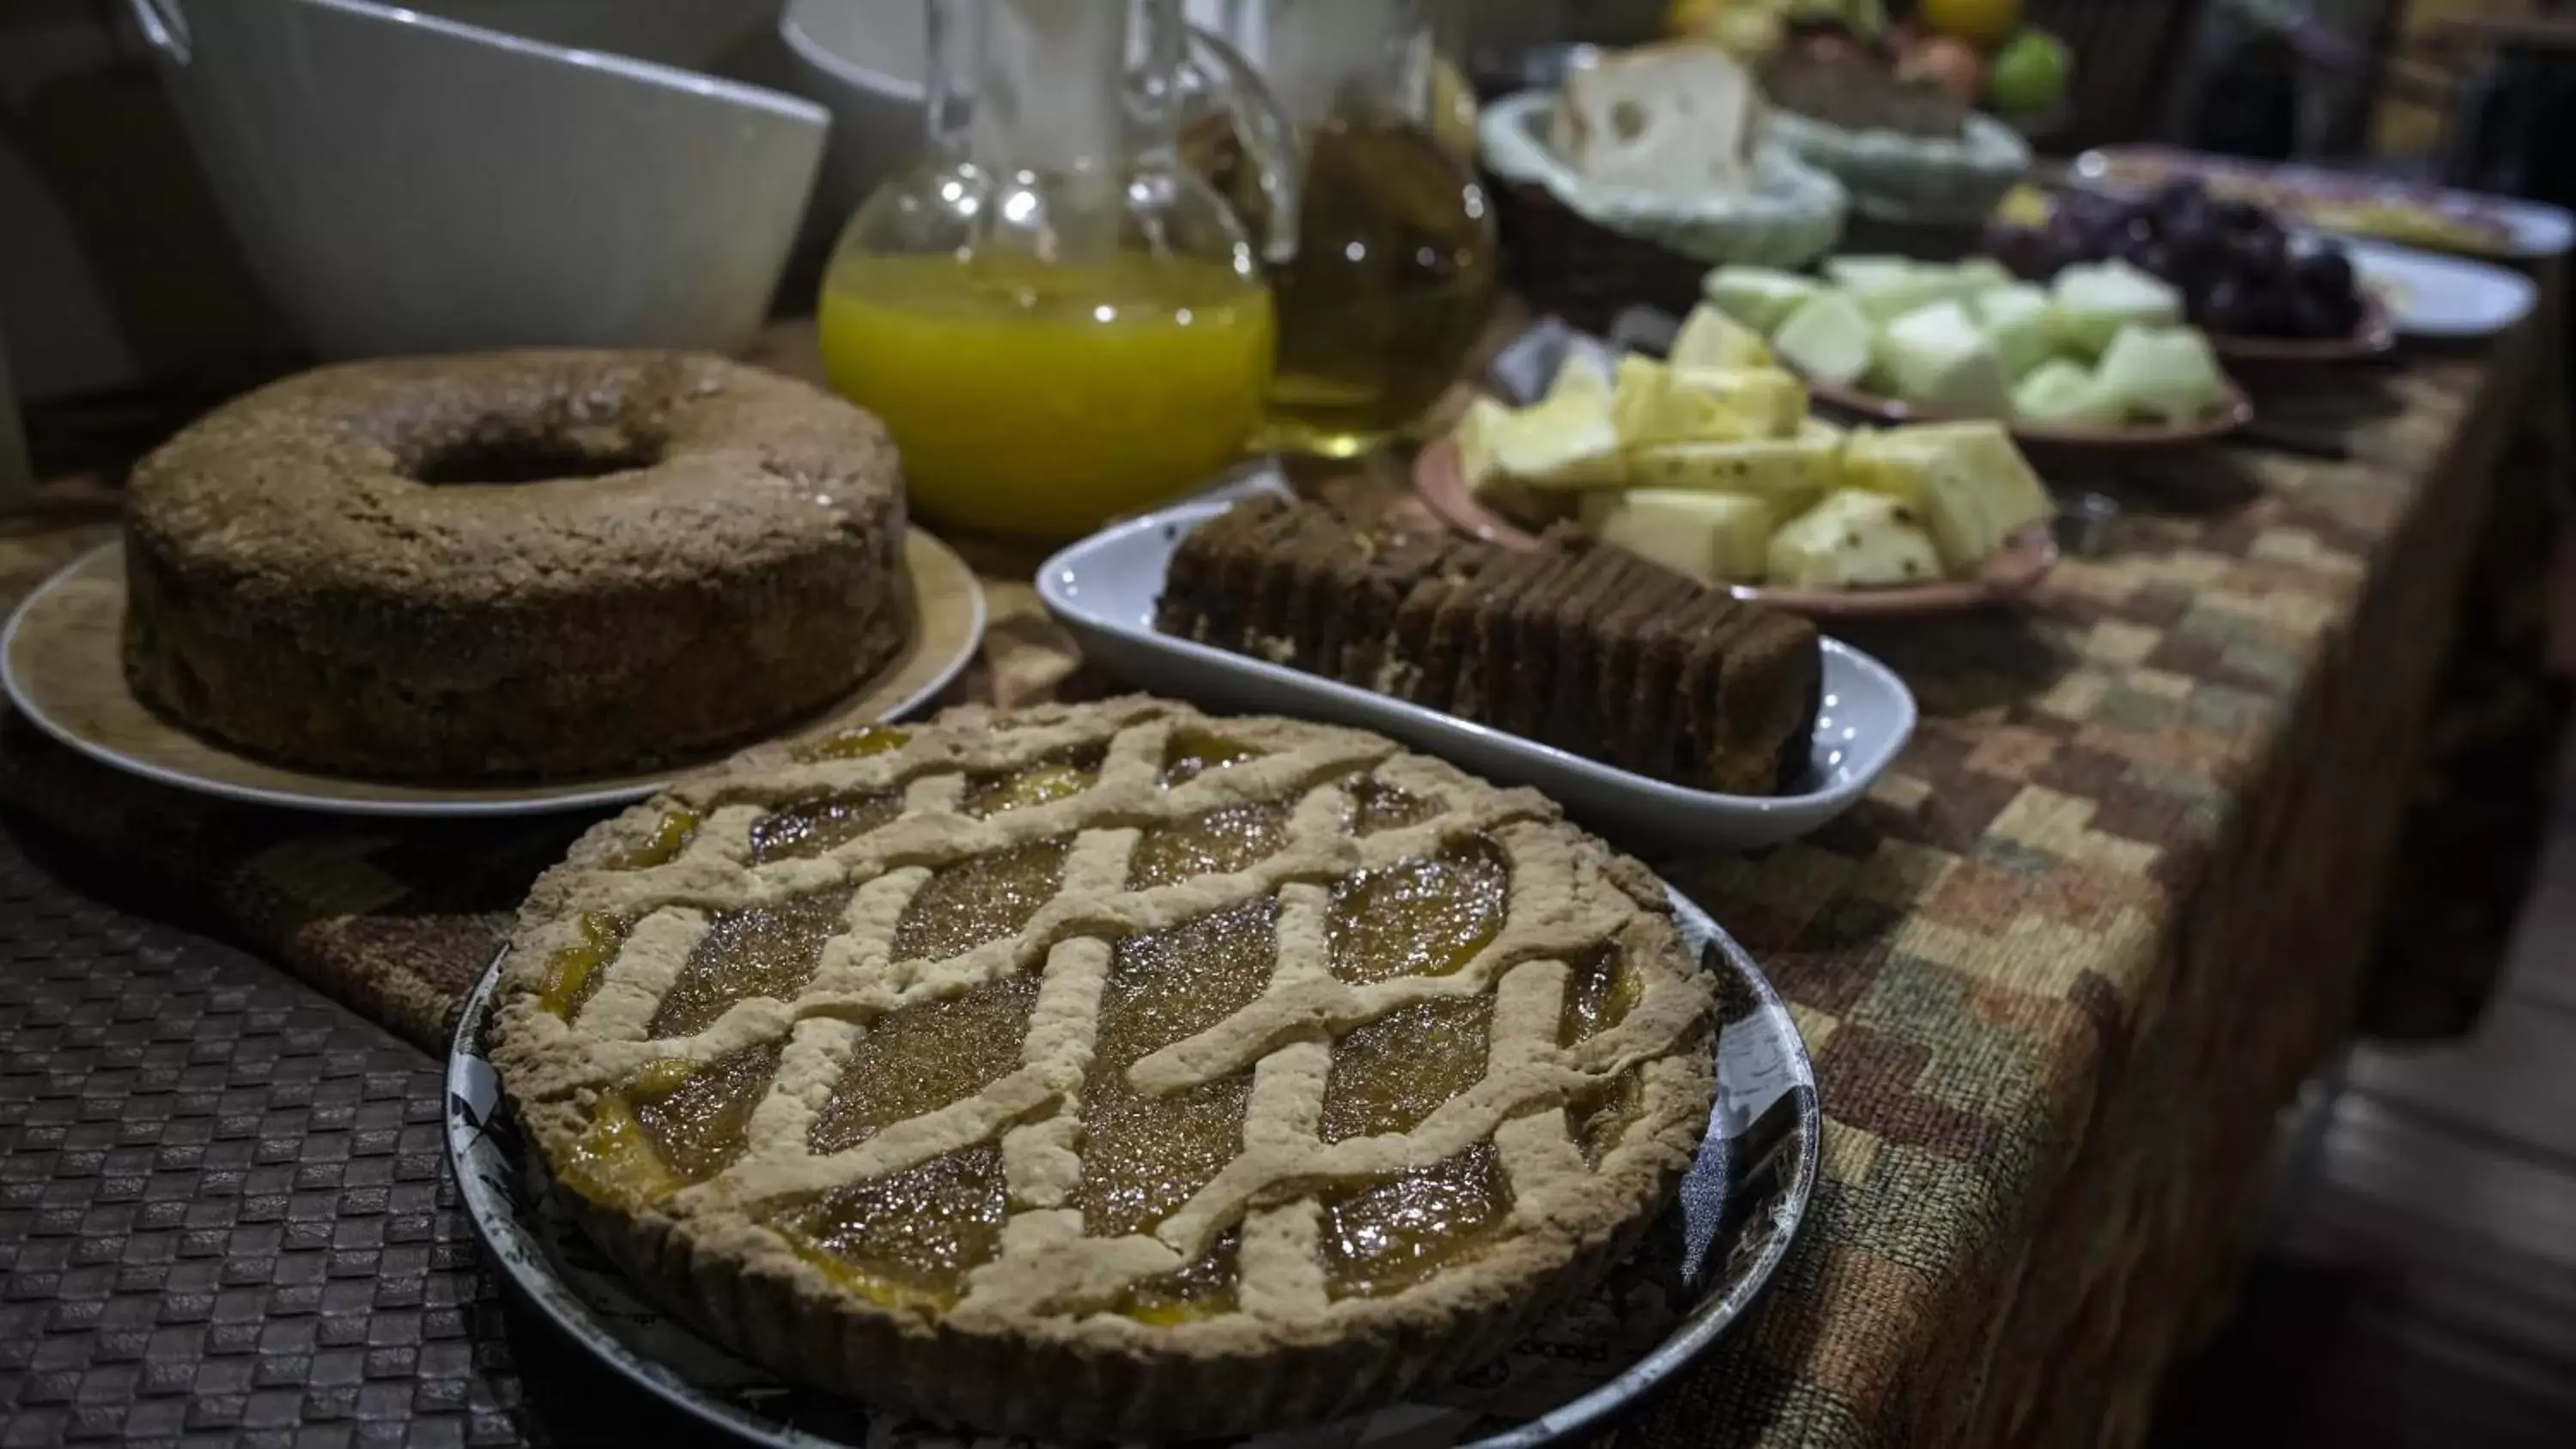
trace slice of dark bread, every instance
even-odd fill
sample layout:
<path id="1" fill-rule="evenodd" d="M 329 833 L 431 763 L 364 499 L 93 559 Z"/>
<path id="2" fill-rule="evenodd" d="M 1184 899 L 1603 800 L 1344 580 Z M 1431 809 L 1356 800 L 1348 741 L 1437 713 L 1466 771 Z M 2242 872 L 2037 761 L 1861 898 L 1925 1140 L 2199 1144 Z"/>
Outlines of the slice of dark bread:
<path id="1" fill-rule="evenodd" d="M 1356 521 L 1326 506 L 1262 496 L 1211 520 L 1177 546 L 1156 618 L 1165 631 L 1328 676 L 1685 786 L 1742 794 L 1773 794 L 1804 775 L 1821 687 L 1821 646 L 1809 623 L 1735 600 L 1623 551 L 1556 529 L 1531 553 Z"/>
<path id="2" fill-rule="evenodd" d="M 1156 625 L 1161 632 L 1229 648 L 1232 622 L 1241 612 L 1228 586 L 1258 557 L 1249 540 L 1291 509 L 1287 500 L 1266 496 L 1245 501 L 1208 520 L 1179 540 L 1169 563 L 1163 592 L 1158 602 Z"/>
<path id="3" fill-rule="evenodd" d="M 1337 572 L 1338 606 L 1328 613 L 1323 655 L 1318 661 L 1318 670 L 1360 687 L 1377 689 L 1380 670 L 1389 658 L 1403 604 L 1420 581 L 1436 574 L 1457 547 L 1449 537 L 1439 534 L 1393 531 L 1361 535 L 1365 545 L 1346 556 Z"/>

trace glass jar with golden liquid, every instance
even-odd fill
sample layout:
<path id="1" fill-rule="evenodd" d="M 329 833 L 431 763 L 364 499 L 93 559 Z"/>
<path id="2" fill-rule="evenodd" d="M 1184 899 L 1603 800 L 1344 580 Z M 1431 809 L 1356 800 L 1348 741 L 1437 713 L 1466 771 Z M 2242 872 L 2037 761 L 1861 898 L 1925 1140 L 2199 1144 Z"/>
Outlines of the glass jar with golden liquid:
<path id="1" fill-rule="evenodd" d="M 993 533 L 1062 538 L 1191 489 L 1237 461 L 1255 438 L 1272 379 L 1276 324 L 1262 258 L 1285 259 L 1295 242 L 1297 211 L 1290 125 L 1249 68 L 1220 40 L 1185 25 L 1179 0 L 927 0 L 929 155 L 911 172 L 879 188 L 847 224 L 825 272 L 817 319 L 828 379 L 837 392 L 880 416 L 896 438 L 913 504 L 930 521 Z M 1263 214 L 1252 227 L 1178 157 L 1179 114 L 1191 93 L 1212 94 L 1249 144 L 1243 172 Z"/>
<path id="2" fill-rule="evenodd" d="M 1491 315 L 1497 284 L 1497 237 L 1490 207 L 1472 168 L 1472 125 L 1462 146 L 1456 121 L 1464 89 L 1439 58 L 1429 7 L 1417 0 L 1229 0 L 1225 31 L 1253 61 L 1297 128 L 1299 216 L 1295 257 L 1272 271 L 1280 343 L 1262 443 L 1274 452 L 1352 456 L 1402 435 L 1455 381 Z M 1193 148 L 1194 158 L 1255 224 L 1267 213 L 1257 175 L 1241 164 L 1242 150 L 1223 143 L 1221 122 L 1216 143 Z"/>

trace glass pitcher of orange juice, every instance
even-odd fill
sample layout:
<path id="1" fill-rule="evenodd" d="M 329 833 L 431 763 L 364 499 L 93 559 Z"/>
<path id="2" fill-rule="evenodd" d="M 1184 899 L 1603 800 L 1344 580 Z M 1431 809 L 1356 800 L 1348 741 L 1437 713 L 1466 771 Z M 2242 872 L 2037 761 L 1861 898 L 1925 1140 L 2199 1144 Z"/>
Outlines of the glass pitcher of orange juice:
<path id="1" fill-rule="evenodd" d="M 1224 43 L 1186 25 L 1176 0 L 927 0 L 929 155 L 909 174 L 878 189 L 849 222 L 826 269 L 819 306 L 820 342 L 833 389 L 883 418 L 896 438 L 915 508 L 933 522 L 1004 534 L 1061 537 L 1185 491 L 1238 460 L 1258 429 L 1276 355 L 1273 307 L 1264 266 L 1293 256 L 1298 216 L 1291 129 L 1256 77 Z M 1184 103 L 1212 95 L 1240 132 L 1266 216 L 1258 239 L 1212 187 L 1178 161 L 1178 124 Z"/>

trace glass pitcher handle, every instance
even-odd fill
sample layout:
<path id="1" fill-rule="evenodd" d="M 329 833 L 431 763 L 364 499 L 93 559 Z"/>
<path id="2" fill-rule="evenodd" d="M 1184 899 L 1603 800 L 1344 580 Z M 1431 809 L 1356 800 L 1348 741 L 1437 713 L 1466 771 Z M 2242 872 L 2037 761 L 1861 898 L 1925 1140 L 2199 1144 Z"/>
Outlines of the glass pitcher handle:
<path id="1" fill-rule="evenodd" d="M 1299 232 L 1299 156 L 1296 127 L 1250 63 L 1227 40 L 1196 26 L 1184 28 L 1190 59 L 1231 117 L 1245 156 L 1255 169 L 1267 212 L 1261 255 L 1266 265 L 1280 266 L 1296 258 Z"/>

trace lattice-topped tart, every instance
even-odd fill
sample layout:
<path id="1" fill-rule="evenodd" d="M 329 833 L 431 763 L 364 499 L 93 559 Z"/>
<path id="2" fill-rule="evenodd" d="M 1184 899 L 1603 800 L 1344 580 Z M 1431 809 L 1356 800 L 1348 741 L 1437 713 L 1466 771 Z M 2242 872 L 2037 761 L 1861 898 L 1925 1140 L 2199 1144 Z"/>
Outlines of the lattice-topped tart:
<path id="1" fill-rule="evenodd" d="M 492 1056 L 520 1119 L 591 1229 L 628 1269 L 737 1350 L 804 1379 L 943 1420 L 1058 1438 L 1171 1438 L 1255 1431 L 1359 1409 L 1494 1353 L 1613 1264 L 1662 1206 L 1699 1145 L 1713 1093 L 1709 985 L 1683 949 L 1659 882 L 1526 791 L 1503 791 L 1369 734 L 1279 719 L 1220 720 L 1142 699 L 857 731 L 795 753 L 757 751 L 591 831 L 534 890 L 512 948 Z"/>

